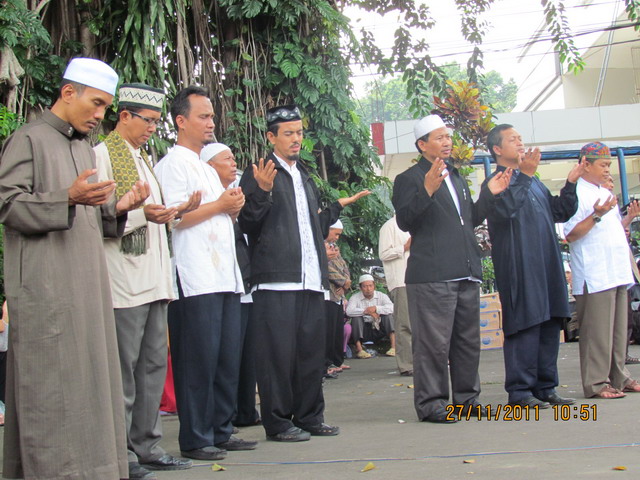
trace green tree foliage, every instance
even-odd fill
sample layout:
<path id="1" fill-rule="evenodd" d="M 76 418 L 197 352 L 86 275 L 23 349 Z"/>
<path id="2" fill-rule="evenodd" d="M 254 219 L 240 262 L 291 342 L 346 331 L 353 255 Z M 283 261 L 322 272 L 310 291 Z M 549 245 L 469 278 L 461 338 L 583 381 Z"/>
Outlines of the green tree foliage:
<path id="1" fill-rule="evenodd" d="M 370 145 L 368 125 L 357 114 L 349 78 L 351 62 L 372 65 L 379 74 L 390 75 L 401 72 L 408 91 L 416 93 L 409 99 L 412 114 L 418 116 L 432 109 L 429 93 L 443 94 L 447 73 L 430 59 L 428 43 L 417 32 L 430 30 L 435 21 L 425 3 L 412 0 L 351 0 L 347 2 L 371 12 L 394 15 L 400 20 L 390 50 L 381 50 L 370 31 L 355 35 L 341 11 L 347 0 L 91 0 L 56 2 L 44 1 L 0 0 L 0 63 L 12 56 L 13 80 L 20 79 L 19 85 L 0 77 L 0 96 L 9 109 L 24 118 L 54 101 L 59 77 L 67 60 L 77 54 L 107 60 L 120 72 L 122 82 L 136 81 L 164 87 L 170 98 L 181 87 L 196 83 L 209 87 L 216 111 L 216 138 L 232 146 L 243 168 L 269 151 L 265 141 L 264 111 L 275 104 L 293 102 L 303 107 L 306 132 L 302 161 L 312 170 L 327 202 L 367 187 L 377 192 L 347 210 L 345 229 L 348 245 L 342 249 L 357 274 L 359 260 L 376 252 L 378 228 L 387 217 L 387 182 L 373 174 L 379 160 Z M 481 44 L 487 25 L 478 20 L 496 0 L 454 0 L 460 13 L 463 35 L 476 49 L 467 63 L 467 77 L 482 84 L 480 69 L 482 63 Z M 556 37 L 556 45 L 566 62 L 579 71 L 581 59 L 571 43 L 562 0 L 541 0 L 548 7 L 546 20 Z M 173 136 L 168 121 L 151 144 L 156 158 L 164 152 Z M 636 2 L 625 0 L 629 17 L 637 13 Z"/>
<path id="2" fill-rule="evenodd" d="M 416 92 L 408 90 L 407 82 L 398 76 L 385 81 L 370 82 L 367 86 L 367 94 L 357 101 L 357 112 L 365 124 L 383 121 L 405 120 L 422 117 L 433 109 L 433 91 L 429 89 L 425 91 Z M 517 100 L 517 86 L 512 78 L 506 84 L 500 73 L 492 70 L 478 76 L 482 100 L 496 113 L 511 111 L 515 107 Z M 455 82 L 462 81 L 470 81 L 466 71 L 456 64 L 442 66 L 444 78 Z M 412 99 L 418 95 L 426 99 L 418 113 L 412 106 Z"/>

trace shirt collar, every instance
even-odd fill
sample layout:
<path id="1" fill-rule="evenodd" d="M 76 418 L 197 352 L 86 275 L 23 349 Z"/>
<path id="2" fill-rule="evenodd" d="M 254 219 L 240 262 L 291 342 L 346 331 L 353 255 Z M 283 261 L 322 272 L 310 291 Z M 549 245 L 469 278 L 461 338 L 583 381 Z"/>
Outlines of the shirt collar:
<path id="1" fill-rule="evenodd" d="M 296 170 L 297 162 L 294 161 L 293 165 L 290 165 L 284 160 L 274 153 L 273 154 L 276 159 L 277 159 L 281 166 L 287 170 L 287 171 L 291 172 L 294 170 Z"/>
<path id="2" fill-rule="evenodd" d="M 175 145 L 173 148 L 174 151 L 182 157 L 182 156 L 186 156 L 196 160 L 199 162 L 201 162 L 199 155 L 199 154 L 190 149 L 180 145 Z"/>
<path id="3" fill-rule="evenodd" d="M 582 184 L 583 188 L 587 188 L 598 191 L 599 192 L 603 187 L 600 185 L 596 185 L 583 179 L 581 176 L 578 180 L 578 184 Z"/>
<path id="4" fill-rule="evenodd" d="M 65 136 L 71 138 L 75 136 L 79 138 L 85 138 L 86 135 L 76 131 L 74 127 L 69 123 L 65 121 L 53 113 L 50 109 L 46 109 L 43 114 L 42 118 L 45 122 Z"/>

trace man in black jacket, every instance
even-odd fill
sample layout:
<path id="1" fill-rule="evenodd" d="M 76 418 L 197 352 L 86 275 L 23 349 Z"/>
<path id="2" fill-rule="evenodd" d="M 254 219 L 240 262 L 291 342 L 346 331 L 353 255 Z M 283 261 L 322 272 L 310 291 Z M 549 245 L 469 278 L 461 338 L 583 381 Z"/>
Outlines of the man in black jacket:
<path id="1" fill-rule="evenodd" d="M 268 440 L 291 442 L 308 440 L 311 435 L 326 436 L 337 435 L 340 428 L 324 424 L 324 401 L 321 387 L 324 368 L 325 312 L 323 291 L 328 288 L 327 260 L 324 244 L 330 225 L 336 221 L 342 208 L 370 192 L 364 191 L 350 197 L 341 199 L 319 213 L 319 196 L 313 180 L 299 162 L 303 131 L 300 111 L 294 104 L 270 109 L 267 114 L 268 139 L 275 149 L 265 163 L 263 159 L 245 171 L 240 183 L 247 201 L 239 217 L 240 227 L 248 235 L 251 254 L 251 280 L 254 302 L 252 316 L 256 337 L 260 339 L 256 348 L 256 372 L 261 401 L 261 416 Z"/>
<path id="2" fill-rule="evenodd" d="M 411 234 L 412 240 L 406 275 L 406 282 L 413 339 L 414 373 L 414 404 L 420 420 L 441 423 L 451 423 L 456 419 L 448 416 L 445 407 L 449 402 L 449 371 L 451 377 L 453 405 L 467 408 L 480 409 L 477 398 L 480 392 L 478 369 L 480 349 L 479 330 L 479 287 L 482 276 L 479 247 L 476 242 L 473 228 L 484 220 L 493 203 L 493 197 L 508 187 L 511 171 L 498 175 L 481 190 L 478 202 L 474 203 L 466 181 L 452 165 L 443 161 L 451 155 L 452 142 L 450 132 L 440 117 L 432 114 L 419 121 L 414 127 L 417 147 L 422 156 L 418 163 L 397 177 L 394 184 L 393 201 L 399 227 Z"/>

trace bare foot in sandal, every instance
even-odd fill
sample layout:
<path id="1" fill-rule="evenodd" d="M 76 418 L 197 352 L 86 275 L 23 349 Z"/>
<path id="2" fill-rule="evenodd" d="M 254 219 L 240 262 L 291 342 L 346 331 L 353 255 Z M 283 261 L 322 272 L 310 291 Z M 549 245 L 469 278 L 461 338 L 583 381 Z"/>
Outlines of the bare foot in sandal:
<path id="1" fill-rule="evenodd" d="M 640 392 L 640 384 L 637 380 L 632 380 L 624 386 L 623 391 L 624 392 L 629 392 L 633 393 Z"/>
<path id="2" fill-rule="evenodd" d="M 593 396 L 594 398 L 609 399 L 613 399 L 622 398 L 626 396 L 626 394 L 619 390 L 612 387 L 611 385 L 607 384 L 597 393 Z"/>

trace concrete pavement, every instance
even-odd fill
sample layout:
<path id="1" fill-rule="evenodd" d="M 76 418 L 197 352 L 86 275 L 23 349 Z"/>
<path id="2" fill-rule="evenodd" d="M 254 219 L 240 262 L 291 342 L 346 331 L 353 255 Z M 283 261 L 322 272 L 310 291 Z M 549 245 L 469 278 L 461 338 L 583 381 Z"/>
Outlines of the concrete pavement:
<path id="1" fill-rule="evenodd" d="M 412 377 L 397 376 L 394 358 L 380 357 L 364 360 L 349 360 L 352 369 L 325 383 L 326 422 L 342 427 L 338 437 L 314 437 L 308 442 L 289 444 L 266 441 L 262 427 L 242 428 L 239 437 L 260 442 L 256 451 L 230 452 L 226 460 L 216 462 L 226 470 L 213 472 L 212 463 L 196 462 L 191 470 L 176 472 L 157 472 L 158 480 L 243 479 L 349 479 L 358 476 L 368 479 L 507 479 L 640 478 L 640 394 L 629 394 L 624 399 L 604 400 L 583 399 L 581 392 L 577 343 L 561 344 L 559 361 L 560 375 L 559 394 L 578 398 L 576 410 L 540 410 L 538 420 L 531 412 L 529 420 L 507 420 L 501 412 L 498 420 L 474 419 L 443 425 L 418 422 L 413 407 Z M 494 412 L 507 399 L 502 385 L 504 376 L 502 349 L 482 351 L 480 372 L 482 385 L 481 403 L 491 405 Z M 177 440 L 178 417 L 163 417 L 164 434 L 163 445 L 170 454 L 179 455 Z M 640 378 L 640 365 L 630 365 L 630 369 L 635 378 Z M 631 346 L 630 355 L 639 356 L 640 346 Z M 375 469 L 361 473 L 369 461 L 375 465 Z M 585 421 L 579 418 L 581 405 L 584 409 Z M 612 470 L 618 466 L 626 467 L 626 471 Z"/>

